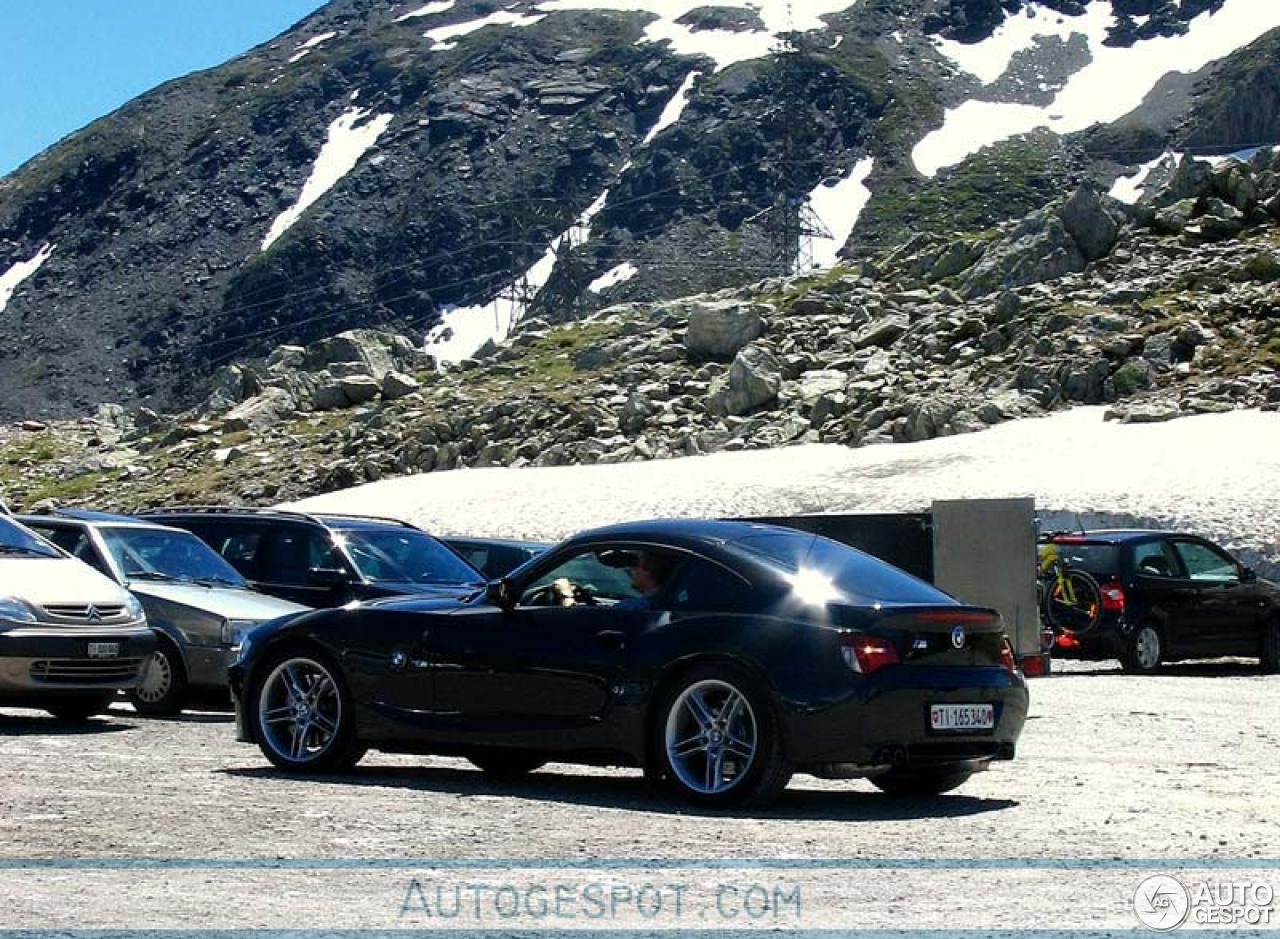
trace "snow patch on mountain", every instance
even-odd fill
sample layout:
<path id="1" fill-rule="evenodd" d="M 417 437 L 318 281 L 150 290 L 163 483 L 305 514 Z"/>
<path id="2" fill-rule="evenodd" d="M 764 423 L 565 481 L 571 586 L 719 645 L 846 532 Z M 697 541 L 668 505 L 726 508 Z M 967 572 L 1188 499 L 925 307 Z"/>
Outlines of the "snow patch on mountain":
<path id="1" fill-rule="evenodd" d="M 391 113 L 383 113 L 365 122 L 371 112 L 358 108 L 351 108 L 338 117 L 329 127 L 326 141 L 313 165 L 311 173 L 303 187 L 297 203 L 280 214 L 273 222 L 261 245 L 261 250 L 265 251 L 295 223 L 305 211 L 330 189 L 356 165 L 363 154 L 376 143 L 377 139 L 388 127 L 393 117 Z"/>
<path id="2" fill-rule="evenodd" d="M 45 243 L 32 258 L 12 264 L 0 277 L 0 312 L 3 312 L 17 287 L 26 280 L 35 274 L 52 253 L 56 246 L 51 243 Z"/>
<path id="3" fill-rule="evenodd" d="M 1063 24 L 1086 37 L 1093 60 L 1071 78 L 1050 104 L 1044 107 L 970 100 L 946 113 L 943 126 L 919 141 L 912 154 L 916 168 L 927 177 L 958 163 L 985 146 L 1042 126 L 1062 135 L 1116 120 L 1135 109 L 1163 76 L 1173 72 L 1192 73 L 1250 43 L 1280 24 L 1280 3 L 1259 4 L 1256 0 L 1228 0 L 1215 12 L 1201 14 L 1190 22 L 1187 34 L 1141 41 L 1130 48 L 1104 46 L 1105 26 L 1113 18 L 1108 0 L 1094 0 L 1084 17 L 1063 20 Z M 943 43 L 940 48 L 962 66 L 986 80 L 1000 63 L 1002 75 L 1010 57 L 1027 42 L 1027 26 L 1014 16 L 992 38 L 961 53 L 956 44 Z M 989 43 L 994 43 L 991 65 L 981 64 Z M 1034 26 L 1031 36 L 1047 35 Z"/>

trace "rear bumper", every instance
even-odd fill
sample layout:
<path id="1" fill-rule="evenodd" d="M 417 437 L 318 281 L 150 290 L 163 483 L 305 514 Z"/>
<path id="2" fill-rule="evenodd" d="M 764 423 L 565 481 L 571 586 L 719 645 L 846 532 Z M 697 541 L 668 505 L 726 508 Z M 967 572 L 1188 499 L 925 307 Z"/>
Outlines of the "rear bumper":
<path id="1" fill-rule="evenodd" d="M 143 664 L 155 647 L 156 637 L 147 626 L 103 627 L 88 628 L 78 627 L 33 626 L 11 629 L 0 634 L 0 696 L 8 699 L 78 692 L 107 691 L 132 688 L 138 684 Z"/>
<path id="2" fill-rule="evenodd" d="M 848 774 L 856 768 L 881 769 L 887 766 L 982 768 L 991 761 L 1012 759 L 1026 718 L 1029 700 L 1025 680 L 998 669 L 903 669 L 867 682 L 866 686 L 825 708 L 791 716 L 788 737 L 791 758 L 799 767 L 841 765 Z M 935 730 L 930 727 L 930 706 L 937 704 L 991 704 L 994 712 L 994 728 L 975 731 Z"/>

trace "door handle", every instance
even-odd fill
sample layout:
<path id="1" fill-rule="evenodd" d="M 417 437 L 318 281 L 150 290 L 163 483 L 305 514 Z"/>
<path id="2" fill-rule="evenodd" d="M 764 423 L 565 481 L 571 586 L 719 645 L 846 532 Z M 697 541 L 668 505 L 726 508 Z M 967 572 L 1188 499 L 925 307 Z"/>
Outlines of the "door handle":
<path id="1" fill-rule="evenodd" d="M 625 633 L 617 630 L 603 630 L 596 633 L 596 639 L 602 644 L 614 648 L 621 648 L 625 643 Z"/>

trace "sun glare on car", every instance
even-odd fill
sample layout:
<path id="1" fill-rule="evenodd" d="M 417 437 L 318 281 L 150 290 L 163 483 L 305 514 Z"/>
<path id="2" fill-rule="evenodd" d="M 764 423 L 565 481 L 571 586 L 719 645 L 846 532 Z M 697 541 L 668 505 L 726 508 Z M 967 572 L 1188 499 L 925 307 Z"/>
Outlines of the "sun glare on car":
<path id="1" fill-rule="evenodd" d="M 841 593 L 830 577 L 814 569 L 802 568 L 788 578 L 793 596 L 803 604 L 813 606 L 822 606 L 840 599 Z"/>

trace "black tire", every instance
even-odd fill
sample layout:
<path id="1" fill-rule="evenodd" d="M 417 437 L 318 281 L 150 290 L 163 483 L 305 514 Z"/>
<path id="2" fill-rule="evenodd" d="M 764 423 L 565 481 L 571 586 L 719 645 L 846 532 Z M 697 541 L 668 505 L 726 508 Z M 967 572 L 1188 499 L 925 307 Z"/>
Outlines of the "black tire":
<path id="1" fill-rule="evenodd" d="M 938 769 L 893 769 L 882 775 L 870 778 L 870 782 L 887 794 L 897 797 L 912 797 L 935 796 L 954 790 L 965 783 L 973 774 L 973 770 L 953 770 L 942 768 Z"/>
<path id="2" fill-rule="evenodd" d="M 49 701 L 43 708 L 60 721 L 71 723 L 81 723 L 105 711 L 115 697 L 115 692 L 97 694 L 70 696 Z"/>
<path id="3" fill-rule="evenodd" d="M 1139 623 L 1128 639 L 1120 661 L 1125 671 L 1135 674 L 1153 674 L 1158 670 L 1165 657 L 1164 637 L 1158 626 L 1150 622 Z"/>
<path id="4" fill-rule="evenodd" d="M 663 778 L 686 800 L 706 807 L 757 806 L 768 804 L 784 790 L 794 770 L 786 758 L 784 743 L 770 696 L 757 682 L 733 666 L 707 665 L 686 671 L 657 698 L 651 726 L 654 737 L 652 744 Z"/>
<path id="5" fill-rule="evenodd" d="M 1261 642 L 1260 664 L 1263 672 L 1269 674 L 1280 673 L 1280 617 L 1273 617 L 1263 625 L 1263 632 Z"/>
<path id="6" fill-rule="evenodd" d="M 494 748 L 470 753 L 467 758 L 470 762 L 488 775 L 505 779 L 515 779 L 526 775 L 538 769 L 547 762 L 546 757 L 538 752 L 513 749 Z"/>
<path id="7" fill-rule="evenodd" d="M 340 670 L 325 653 L 315 648 L 286 648 L 268 655 L 258 667 L 248 702 L 254 737 L 265 757 L 278 768 L 301 773 L 339 772 L 352 768 L 366 752 L 357 740 L 354 728 L 353 700 Z"/>
<path id="8" fill-rule="evenodd" d="M 141 685 L 126 692 L 126 697 L 137 712 L 150 716 L 167 716 L 179 713 L 182 709 L 188 689 L 188 681 L 182 656 L 176 646 L 166 640 L 161 640 L 148 661 Z"/>
<path id="9" fill-rule="evenodd" d="M 1103 617 L 1102 592 L 1097 580 L 1085 571 L 1071 570 L 1066 575 L 1074 602 L 1070 602 L 1061 585 L 1055 580 L 1051 580 L 1046 584 L 1043 594 L 1043 607 L 1046 620 L 1050 625 L 1065 632 L 1078 636 L 1086 634 L 1099 625 Z"/>

